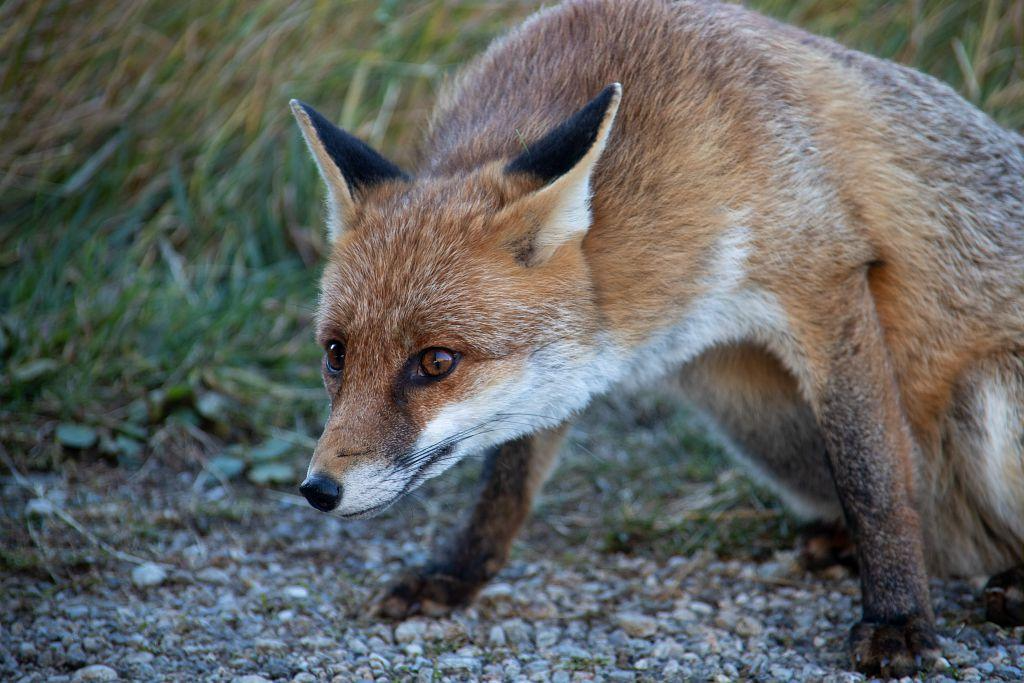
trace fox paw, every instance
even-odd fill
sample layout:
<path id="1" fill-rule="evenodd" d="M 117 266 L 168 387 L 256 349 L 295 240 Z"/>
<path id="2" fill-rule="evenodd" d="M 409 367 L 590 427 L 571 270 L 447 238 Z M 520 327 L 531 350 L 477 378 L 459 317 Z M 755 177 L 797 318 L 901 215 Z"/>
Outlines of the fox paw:
<path id="1" fill-rule="evenodd" d="M 410 572 L 393 584 L 377 599 L 376 615 L 391 619 L 403 619 L 419 614 L 430 616 L 437 616 L 445 614 L 457 607 L 467 604 L 481 588 L 482 583 L 467 581 L 441 569 L 428 567 Z"/>
<path id="2" fill-rule="evenodd" d="M 986 611 L 986 619 L 1001 626 L 1010 627 L 1024 625 L 1024 567 L 1017 567 L 991 577 L 984 590 L 984 599 Z"/>
<path id="3" fill-rule="evenodd" d="M 917 671 L 930 669 L 941 654 L 933 625 L 927 620 L 917 616 L 902 623 L 876 623 L 861 621 L 851 629 L 849 643 L 853 664 L 857 670 L 868 675 L 886 678 L 899 678 L 910 675 Z"/>

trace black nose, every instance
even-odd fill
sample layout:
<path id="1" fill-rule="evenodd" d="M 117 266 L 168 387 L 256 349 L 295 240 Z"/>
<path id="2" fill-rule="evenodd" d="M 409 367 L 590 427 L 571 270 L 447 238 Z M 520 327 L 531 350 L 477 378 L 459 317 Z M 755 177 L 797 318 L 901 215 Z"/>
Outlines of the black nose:
<path id="1" fill-rule="evenodd" d="M 329 478 L 322 475 L 313 475 L 306 478 L 298 489 L 313 507 L 321 511 L 328 512 L 336 508 L 340 501 L 342 493 L 341 486 Z"/>

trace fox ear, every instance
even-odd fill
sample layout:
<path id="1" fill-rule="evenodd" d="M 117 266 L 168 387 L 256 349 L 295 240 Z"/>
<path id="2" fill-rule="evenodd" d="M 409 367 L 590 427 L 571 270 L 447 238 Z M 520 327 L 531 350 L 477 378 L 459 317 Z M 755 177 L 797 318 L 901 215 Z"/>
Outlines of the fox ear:
<path id="1" fill-rule="evenodd" d="M 529 202 L 532 213 L 541 217 L 540 224 L 531 237 L 528 261 L 532 264 L 543 262 L 561 245 L 583 236 L 590 227 L 592 218 L 590 208 L 592 172 L 606 145 L 621 98 L 622 89 L 620 83 L 612 83 L 582 108 L 528 147 L 505 167 L 506 173 L 527 173 L 547 183 L 520 201 Z"/>
<path id="2" fill-rule="evenodd" d="M 331 241 L 336 240 L 341 234 L 361 191 L 379 182 L 395 179 L 408 179 L 406 174 L 365 143 L 336 126 L 307 104 L 291 99 L 290 106 L 306 143 L 315 160 L 328 190 L 328 230 Z"/>

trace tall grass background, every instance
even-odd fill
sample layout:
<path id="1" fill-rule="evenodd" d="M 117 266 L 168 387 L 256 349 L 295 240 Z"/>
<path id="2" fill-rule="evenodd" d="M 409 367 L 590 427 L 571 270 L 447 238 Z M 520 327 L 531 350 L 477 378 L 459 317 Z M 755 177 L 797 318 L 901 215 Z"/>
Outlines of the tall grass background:
<path id="1" fill-rule="evenodd" d="M 310 325 L 318 270 L 325 253 L 318 179 L 288 112 L 288 98 L 302 98 L 400 163 L 410 160 L 441 81 L 493 37 L 539 6 L 534 2 L 359 0 L 8 0 L 0 6 L 0 442 L 28 468 L 53 468 L 84 451 L 130 465 L 145 451 L 161 447 L 169 430 L 199 441 L 210 454 L 228 444 L 259 444 L 270 454 L 308 446 L 323 416 L 324 400 Z M 750 6 L 862 50 L 919 68 L 948 82 L 1006 127 L 1024 127 L 1024 0 L 752 0 Z"/>

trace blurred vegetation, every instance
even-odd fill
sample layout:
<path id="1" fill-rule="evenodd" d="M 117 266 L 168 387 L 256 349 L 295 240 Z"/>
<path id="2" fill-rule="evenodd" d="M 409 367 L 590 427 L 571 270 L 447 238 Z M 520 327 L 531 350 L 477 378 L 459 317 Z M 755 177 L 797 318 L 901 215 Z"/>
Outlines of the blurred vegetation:
<path id="1" fill-rule="evenodd" d="M 220 477 L 247 471 L 259 481 L 290 480 L 287 453 L 308 448 L 319 427 L 325 403 L 310 326 L 319 265 L 324 255 L 318 180 L 287 111 L 289 97 L 306 100 L 401 163 L 410 160 L 441 80 L 501 31 L 537 7 L 529 1 L 197 0 L 10 0 L 0 5 L 0 384 L 0 441 L 26 466 L 47 469 L 82 451 L 135 467 L 146 453 L 185 438 L 196 444 Z M 1006 126 L 1024 126 L 1024 1 L 755 0 L 752 6 L 857 48 L 909 64 L 946 80 Z"/>

